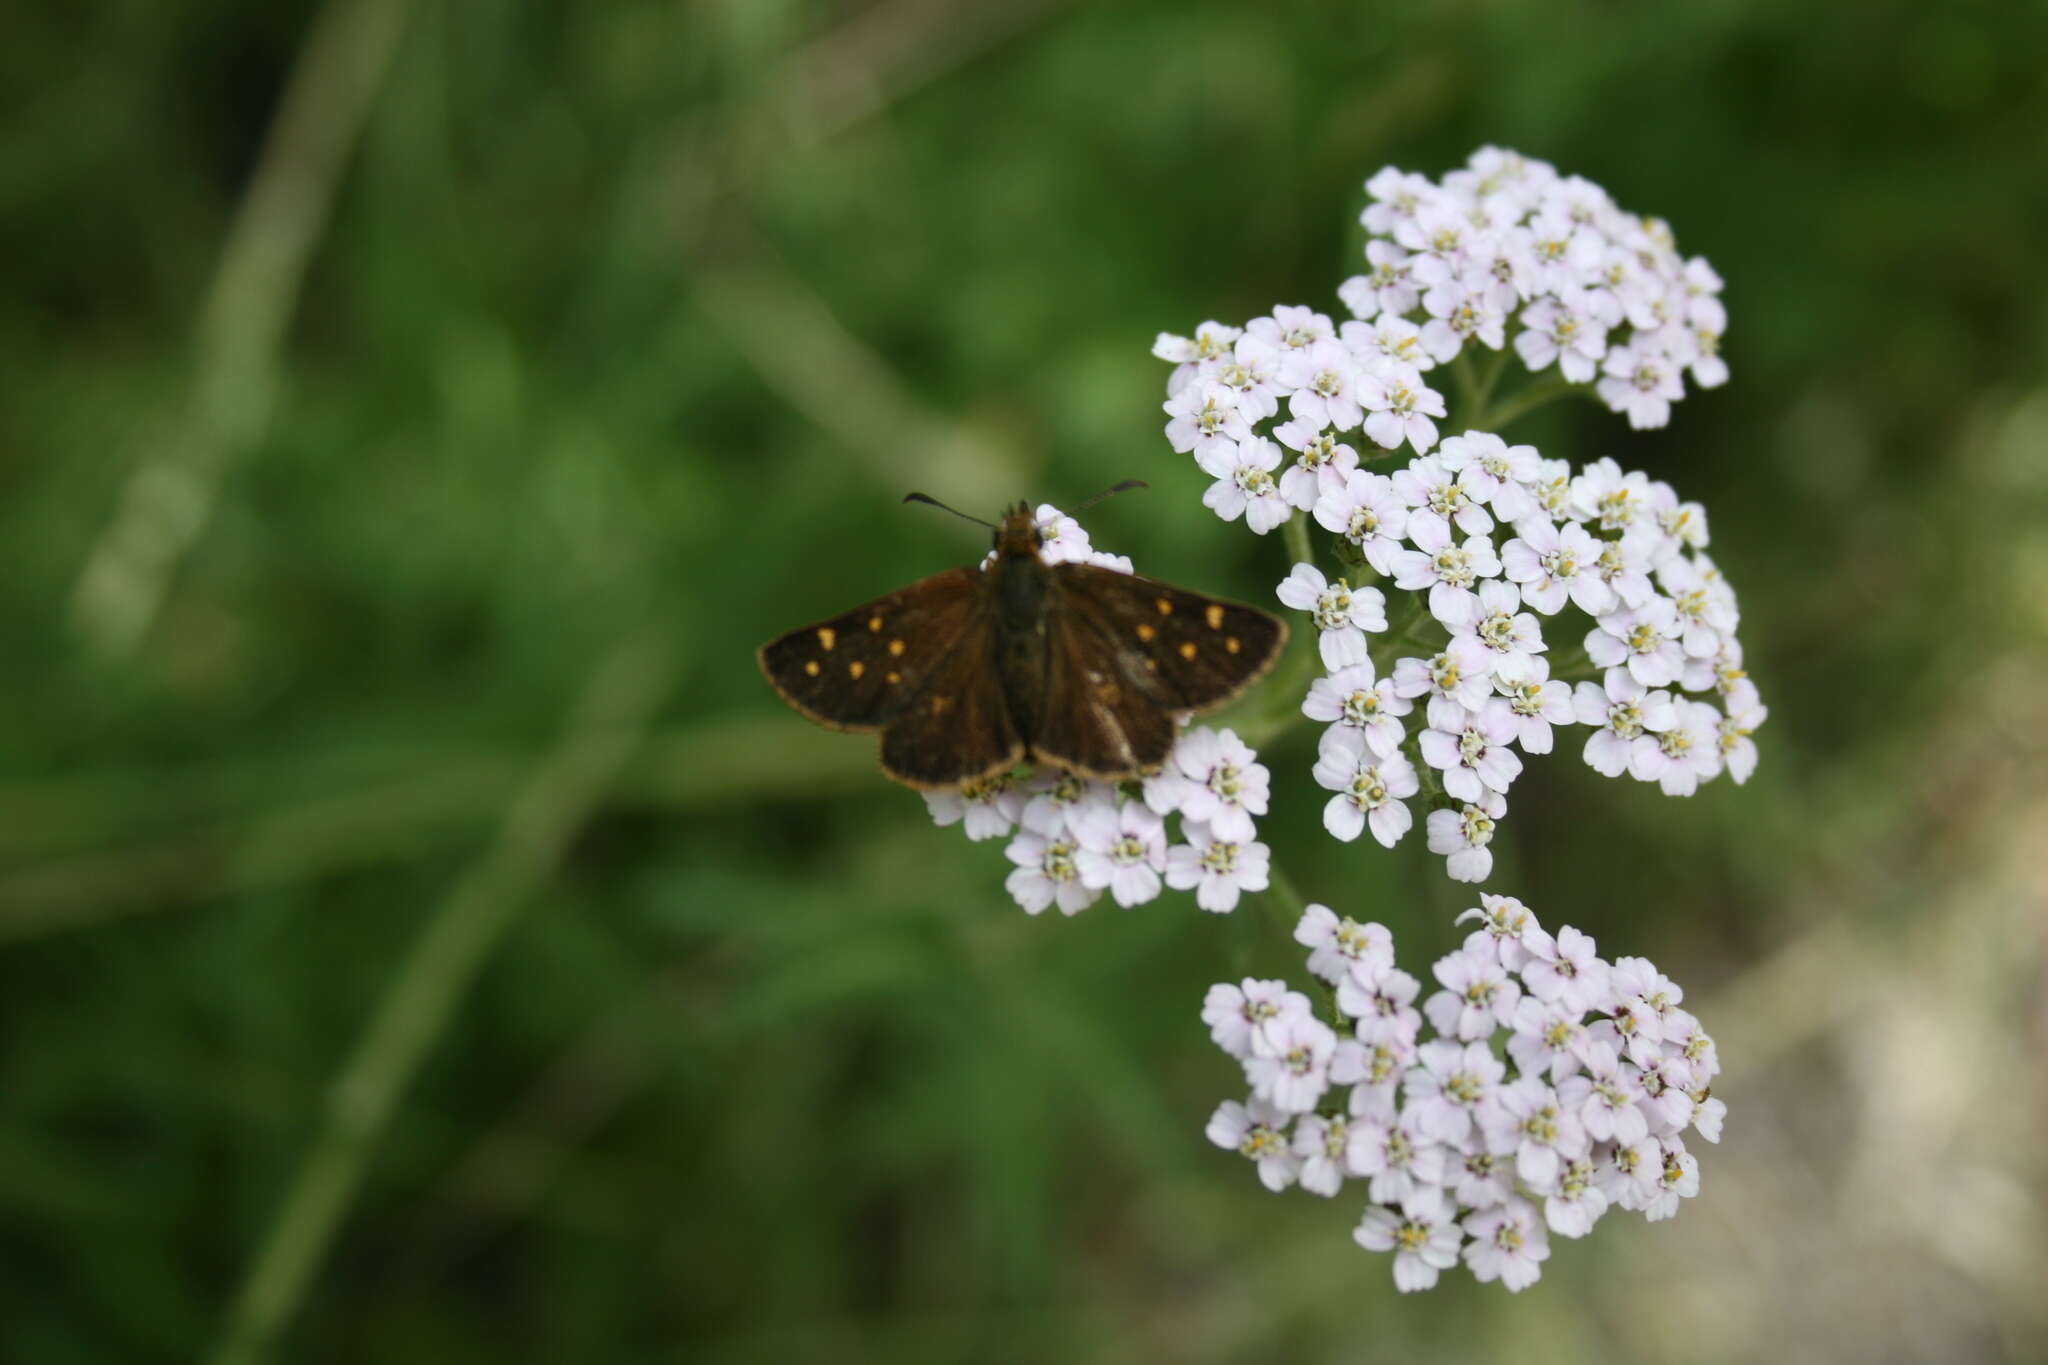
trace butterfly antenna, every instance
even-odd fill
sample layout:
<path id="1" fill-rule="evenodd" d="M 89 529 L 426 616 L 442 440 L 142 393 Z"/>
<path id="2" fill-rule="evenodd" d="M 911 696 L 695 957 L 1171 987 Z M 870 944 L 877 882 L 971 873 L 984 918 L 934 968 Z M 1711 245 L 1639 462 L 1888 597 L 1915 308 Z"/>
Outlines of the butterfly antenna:
<path id="1" fill-rule="evenodd" d="M 1072 509 L 1072 513 L 1076 514 L 1103 501 L 1112 496 L 1127 491 L 1149 487 L 1143 480 L 1130 479 L 1120 482 L 1087 499 Z"/>
<path id="2" fill-rule="evenodd" d="M 914 492 L 905 495 L 902 501 L 906 503 L 921 503 L 931 505 L 963 519 L 992 530 L 996 529 L 992 523 L 961 512 L 921 492 Z"/>

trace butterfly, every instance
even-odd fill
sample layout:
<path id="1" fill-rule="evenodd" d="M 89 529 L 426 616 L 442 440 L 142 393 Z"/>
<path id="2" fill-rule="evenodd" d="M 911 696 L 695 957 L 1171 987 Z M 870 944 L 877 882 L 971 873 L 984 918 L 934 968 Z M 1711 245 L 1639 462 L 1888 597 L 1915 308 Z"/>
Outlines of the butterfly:
<path id="1" fill-rule="evenodd" d="M 1158 769 L 1177 740 L 1176 716 L 1208 710 L 1239 696 L 1273 665 L 1288 638 L 1287 624 L 1269 612 L 1093 564 L 1044 561 L 1042 532 L 1027 504 L 1018 503 L 993 528 L 993 557 L 982 567 L 954 568 L 773 640 L 757 652 L 766 679 L 793 708 L 824 727 L 880 734 L 880 764 L 886 775 L 913 788 L 940 790 L 991 778 L 1027 760 L 1102 780 L 1126 780 Z M 936 501 L 915 493 L 904 501 Z"/>

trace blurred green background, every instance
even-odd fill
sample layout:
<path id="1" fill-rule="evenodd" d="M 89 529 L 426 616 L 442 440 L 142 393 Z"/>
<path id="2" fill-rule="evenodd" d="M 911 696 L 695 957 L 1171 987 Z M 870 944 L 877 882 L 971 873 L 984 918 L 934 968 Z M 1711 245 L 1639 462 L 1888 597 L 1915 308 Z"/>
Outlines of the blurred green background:
<path id="1" fill-rule="evenodd" d="M 981 1360 L 2032 1360 L 2048 1352 L 2044 925 L 2048 702 L 2047 10 L 2019 4 L 1420 5 L 615 3 L 553 8 L 480 0 L 174 5 L 12 6 L 0 55 L 0 651 L 0 1357 L 10 1361 Z M 1705 501 L 1771 717 L 1757 779 L 1676 802 L 1595 777 L 1566 749 L 1519 784 L 1494 886 L 1670 970 L 1721 1042 L 1729 1133 L 1676 1222 L 1613 1217 L 1517 1298 L 1457 1275 L 1416 1299 L 1348 1240 L 1356 1201 L 1269 1196 L 1200 1130 L 1239 1080 L 1195 1019 L 1211 980 L 1300 969 L 1246 910 L 1212 919 L 1185 898 L 1032 921 L 1006 899 L 1000 845 L 969 845 L 873 773 L 871 742 L 813 730 L 768 694 L 751 654 L 770 635 L 980 552 L 981 533 L 896 500 L 914 487 L 983 513 L 1018 495 L 1067 503 L 1127 476 L 1154 486 L 1089 513 L 1095 543 L 1192 587 L 1261 598 L 1285 571 L 1283 552 L 1202 510 L 1203 477 L 1163 443 L 1153 334 L 1302 301 L 1328 308 L 1357 255 L 1361 180 L 1385 162 L 1437 175 L 1486 141 L 1538 155 L 1667 220 L 1726 277 L 1732 382 L 1643 434 L 1589 404 L 1546 409 L 1514 432 L 1576 462 L 1609 453 Z M 1448 948 L 1469 895 L 1412 839 L 1395 855 L 1322 837 L 1305 731 L 1276 746 L 1271 843 L 1308 896 L 1393 925 L 1414 971 Z"/>

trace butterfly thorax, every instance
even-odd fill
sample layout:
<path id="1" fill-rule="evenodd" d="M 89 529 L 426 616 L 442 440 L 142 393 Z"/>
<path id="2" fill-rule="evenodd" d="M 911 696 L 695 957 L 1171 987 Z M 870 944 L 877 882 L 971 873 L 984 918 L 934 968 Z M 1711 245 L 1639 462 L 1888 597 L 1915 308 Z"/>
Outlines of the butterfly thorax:
<path id="1" fill-rule="evenodd" d="M 1036 633 L 1043 625 L 1044 600 L 1049 584 L 1048 567 L 1041 557 L 1042 536 L 1027 507 L 1021 504 L 1007 513 L 995 536 L 994 557 L 987 570 L 999 620 L 1005 632 Z"/>

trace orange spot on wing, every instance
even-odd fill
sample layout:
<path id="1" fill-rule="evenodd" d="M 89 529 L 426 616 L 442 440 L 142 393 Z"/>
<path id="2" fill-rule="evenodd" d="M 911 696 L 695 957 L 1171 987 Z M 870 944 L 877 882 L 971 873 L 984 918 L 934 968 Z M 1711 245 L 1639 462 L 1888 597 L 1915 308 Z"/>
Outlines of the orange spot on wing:
<path id="1" fill-rule="evenodd" d="M 817 636 L 823 649 L 829 652 L 836 646 L 836 631 L 829 627 L 820 627 L 817 631 Z"/>
<path id="2" fill-rule="evenodd" d="M 1197 657 L 1198 651 L 1197 646 L 1191 642 L 1184 642 L 1179 648 L 1179 652 L 1185 660 L 1192 661 Z"/>
<path id="3" fill-rule="evenodd" d="M 1210 604 L 1205 609 L 1205 617 L 1210 629 L 1220 629 L 1225 616 L 1225 609 L 1219 604 Z"/>

